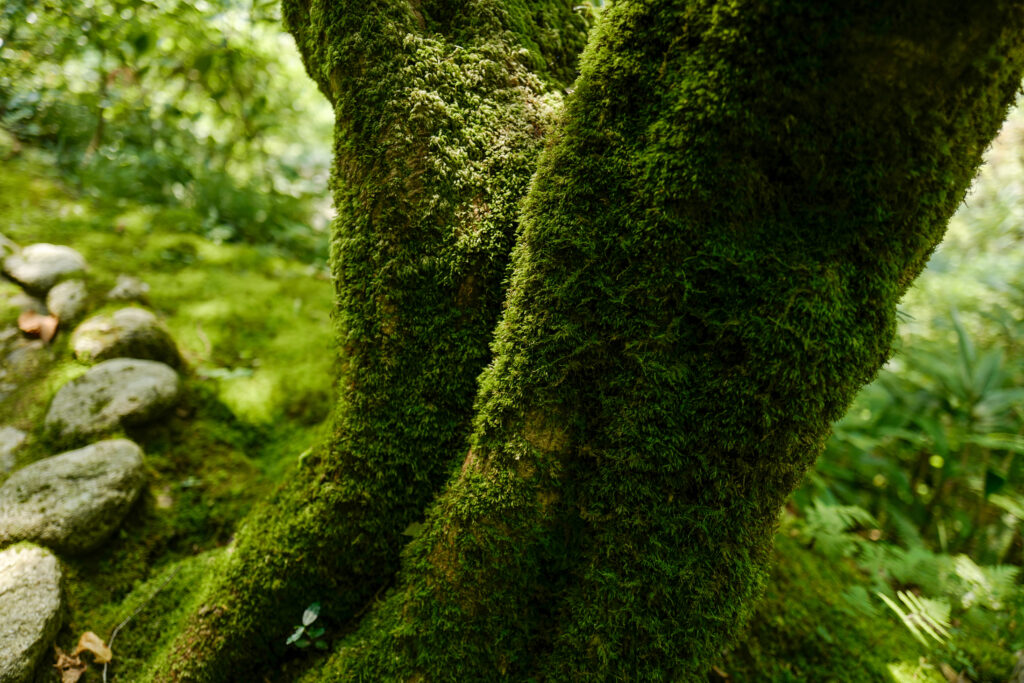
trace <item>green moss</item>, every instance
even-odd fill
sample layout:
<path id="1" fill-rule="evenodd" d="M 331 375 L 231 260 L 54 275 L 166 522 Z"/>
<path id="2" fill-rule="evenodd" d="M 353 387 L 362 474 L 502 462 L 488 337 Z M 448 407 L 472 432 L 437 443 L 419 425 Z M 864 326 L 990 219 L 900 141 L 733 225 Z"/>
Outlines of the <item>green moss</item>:
<path id="1" fill-rule="evenodd" d="M 102 608 L 95 611 L 91 624 L 84 624 L 107 641 L 116 627 L 127 619 L 127 623 L 117 632 L 112 648 L 114 655 L 108 671 L 114 680 L 127 681 L 151 680 L 154 675 L 153 667 L 159 667 L 160 663 L 151 661 L 149 657 L 152 649 L 168 642 L 190 612 L 197 608 L 202 586 L 216 573 L 218 565 L 223 562 L 224 551 L 219 550 L 204 553 L 169 563 L 154 572 L 148 580 L 136 582 L 131 593 L 122 599 L 113 599 L 108 595 Z M 70 634 L 77 640 L 77 630 L 71 630 Z"/>
<path id="2" fill-rule="evenodd" d="M 828 5 L 800 0 L 772 2 L 613 3 L 602 15 L 560 125 L 541 161 L 526 204 L 494 360 L 483 374 L 470 455 L 429 512 L 423 532 L 410 544 L 394 590 L 309 680 L 696 680 L 736 636 L 764 588 L 779 508 L 821 449 L 829 427 L 890 354 L 897 302 L 941 236 L 1020 82 L 1022 15 L 1008 4 L 902 3 Z"/>
<path id="3" fill-rule="evenodd" d="M 46 159 L 27 149 L 25 153 L 6 162 L 0 172 L 0 213 L 5 219 L 4 234 L 23 245 L 38 241 L 66 244 L 81 251 L 89 264 L 88 285 L 95 298 L 90 305 L 94 313 L 109 312 L 124 305 L 106 303 L 101 296 L 114 286 L 118 274 L 127 273 L 141 278 L 150 285 L 149 303 L 171 331 L 189 366 L 218 386 L 221 398 L 250 422 L 265 424 L 283 420 L 286 425 L 312 425 L 325 418 L 330 387 L 332 337 L 329 320 L 332 297 L 330 282 L 318 266 L 293 261 L 269 250 L 242 244 L 215 244 L 194 234 L 184 234 L 198 218 L 185 209 L 174 207 L 149 207 L 101 197 L 85 202 L 49 172 Z M 39 392 L 33 388 L 26 400 L 0 406 L 0 415 L 20 416 L 38 413 Z M 64 357 L 65 330 L 57 336 L 54 358 Z M 257 401 L 249 397 L 249 384 L 262 389 Z M 272 305 L 253 305 L 264 300 Z"/>
<path id="4" fill-rule="evenodd" d="M 144 447 L 149 478 L 145 491 L 115 536 L 90 555 L 64 558 L 68 612 L 58 644 L 70 650 L 85 629 L 107 638 L 111 628 L 149 594 L 169 566 L 183 561 L 188 569 L 117 638 L 114 672 L 124 680 L 143 680 L 144 655 L 174 635 L 178 617 L 188 614 L 204 577 L 217 574 L 208 561 L 189 557 L 228 544 L 239 521 L 257 500 L 265 496 L 318 434 L 316 426 L 329 411 L 332 289 L 322 267 L 292 260 L 270 250 L 243 245 L 216 245 L 194 235 L 178 233 L 194 215 L 185 209 L 141 206 L 104 197 L 83 201 L 50 173 L 47 158 L 29 149 L 0 166 L 0 213 L 6 222 L 2 232 L 23 245 L 43 240 L 80 249 L 91 266 L 88 276 L 94 313 L 109 312 L 125 305 L 101 299 L 122 272 L 137 276 L 150 284 L 149 304 L 164 321 L 187 358 L 182 399 L 162 420 L 128 429 L 126 435 Z M 0 405 L 0 422 L 31 431 L 28 442 L 18 453 L 18 466 L 53 454 L 58 446 L 47 439 L 41 427 L 50 399 L 62 385 L 88 368 L 70 359 L 67 330 L 61 330 L 36 373 Z M 236 399 L 248 389 L 247 381 L 266 387 L 258 401 Z"/>
<path id="5" fill-rule="evenodd" d="M 871 681 L 893 681 L 889 666 L 902 661 L 915 661 L 927 653 L 902 625 L 868 602 L 869 611 L 853 598 L 855 590 L 870 591 L 870 579 L 846 561 L 833 562 L 803 547 L 786 535 L 777 537 L 771 573 L 764 596 L 753 614 L 748 632 L 741 636 L 734 650 L 716 666 L 736 681 L 848 681 L 852 683 Z"/>

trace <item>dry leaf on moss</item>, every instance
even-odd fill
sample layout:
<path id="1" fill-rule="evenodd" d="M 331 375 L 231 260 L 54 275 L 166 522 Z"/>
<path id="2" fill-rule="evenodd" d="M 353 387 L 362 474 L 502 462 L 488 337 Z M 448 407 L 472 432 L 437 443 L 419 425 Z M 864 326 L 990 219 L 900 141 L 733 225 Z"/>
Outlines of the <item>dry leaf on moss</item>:
<path id="1" fill-rule="evenodd" d="M 19 315 L 18 322 L 18 327 L 27 334 L 35 335 L 41 338 L 44 342 L 49 343 L 53 338 L 56 332 L 58 324 L 58 320 L 55 316 L 49 315 L 43 315 L 33 311 L 24 311 Z"/>
<path id="2" fill-rule="evenodd" d="M 61 683 L 77 683 L 88 667 L 86 663 L 76 656 L 70 656 L 59 648 L 55 646 L 56 662 L 54 666 L 59 672 L 61 677 Z"/>
<path id="3" fill-rule="evenodd" d="M 76 656 L 86 651 L 92 653 L 94 662 L 99 664 L 111 662 L 112 656 L 112 651 L 98 635 L 90 631 L 86 631 L 80 638 L 77 646 L 72 654 Z"/>

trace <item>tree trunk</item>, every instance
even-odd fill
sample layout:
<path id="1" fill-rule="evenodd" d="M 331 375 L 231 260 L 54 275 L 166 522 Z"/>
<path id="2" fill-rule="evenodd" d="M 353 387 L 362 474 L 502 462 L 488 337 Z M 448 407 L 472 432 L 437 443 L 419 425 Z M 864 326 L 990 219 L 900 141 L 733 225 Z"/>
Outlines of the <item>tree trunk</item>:
<path id="1" fill-rule="evenodd" d="M 572 81 L 576 56 L 583 48 L 587 25 L 566 0 L 537 3 L 530 10 L 550 26 L 528 23 L 523 7 L 499 1 L 425 3 L 414 7 L 403 0 L 286 2 L 285 15 L 311 75 L 334 105 L 336 115 L 335 164 L 332 185 L 339 216 L 332 233 L 331 260 L 336 289 L 335 319 L 340 359 L 331 438 L 301 461 L 291 480 L 247 518 L 200 608 L 154 668 L 164 680 L 250 680 L 285 654 L 285 640 L 308 603 L 321 601 L 326 621 L 338 629 L 391 582 L 408 526 L 419 519 L 464 452 L 478 376 L 489 358 L 488 349 L 500 310 L 519 209 L 560 96 L 557 88 Z"/>
<path id="2" fill-rule="evenodd" d="M 168 678 L 238 681 L 225 673 L 262 646 L 275 652 L 307 601 L 325 599 L 342 619 L 355 615 L 393 575 L 401 535 L 455 466 L 459 467 L 428 511 L 422 533 L 406 547 L 394 587 L 337 646 L 325 667 L 307 672 L 308 681 L 697 680 L 741 628 L 762 588 L 779 509 L 820 451 L 830 426 L 891 353 L 896 304 L 938 242 L 1020 84 L 1024 11 L 1017 2 L 737 0 L 615 2 L 604 12 L 582 61 L 582 72 L 551 134 L 523 210 L 493 359 L 481 379 L 468 455 L 463 447 L 473 383 L 499 303 L 504 254 L 544 122 L 542 87 L 523 63 L 554 84 L 568 79 L 567 5 L 523 12 L 520 3 L 410 4 L 397 0 L 351 4 L 286 0 L 286 14 L 311 74 L 336 105 L 337 125 L 335 197 L 342 215 L 333 244 L 342 366 L 333 440 L 301 466 L 297 478 L 245 525 L 220 583 L 179 643 L 200 651 L 179 651 Z"/>

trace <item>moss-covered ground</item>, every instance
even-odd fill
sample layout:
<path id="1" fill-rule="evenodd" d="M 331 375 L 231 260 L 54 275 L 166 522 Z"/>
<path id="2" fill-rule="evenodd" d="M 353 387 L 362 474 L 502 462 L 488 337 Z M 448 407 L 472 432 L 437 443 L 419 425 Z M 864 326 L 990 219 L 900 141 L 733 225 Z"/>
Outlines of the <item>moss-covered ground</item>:
<path id="1" fill-rule="evenodd" d="M 57 645 L 70 650 L 82 632 L 90 630 L 107 639 L 113 628 L 147 598 L 145 589 L 174 571 L 174 580 L 153 604 L 142 611 L 120 632 L 115 643 L 117 680 L 138 680 L 132 671 L 154 644 L 150 625 L 163 624 L 171 614 L 167 604 L 183 610 L 212 559 L 207 552 L 228 544 L 236 524 L 256 499 L 266 494 L 315 439 L 329 408 L 332 351 L 329 319 L 333 290 L 322 264 L 301 262 L 271 247 L 215 243 L 196 234 L 197 216 L 185 209 L 88 196 L 61 181 L 45 156 L 28 149 L 0 163 L 0 232 L 21 245 L 47 241 L 79 249 L 90 265 L 86 279 L 94 298 L 91 313 L 123 306 L 102 300 L 121 273 L 138 277 L 150 285 L 147 303 L 175 337 L 187 364 L 182 399 L 167 417 L 127 432 L 146 451 L 150 482 L 119 532 L 97 550 L 85 556 L 64 557 L 68 612 Z M 17 467 L 59 451 L 41 429 L 48 402 L 63 383 L 86 370 L 67 351 L 69 330 L 62 330 L 30 370 L 21 377 L 20 387 L 0 403 L 0 422 L 29 431 L 29 441 L 18 454 Z"/>

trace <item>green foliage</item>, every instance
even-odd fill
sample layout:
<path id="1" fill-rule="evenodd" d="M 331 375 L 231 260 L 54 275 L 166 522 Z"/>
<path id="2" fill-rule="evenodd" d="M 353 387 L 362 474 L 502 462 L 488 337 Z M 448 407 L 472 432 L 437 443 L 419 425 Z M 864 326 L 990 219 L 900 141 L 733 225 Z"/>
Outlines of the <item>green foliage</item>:
<path id="1" fill-rule="evenodd" d="M 875 382 L 862 391 L 848 415 L 838 423 L 822 459 L 794 498 L 799 534 L 806 545 L 826 556 L 850 558 L 872 578 L 843 589 L 854 611 L 878 619 L 879 600 L 918 638 L 930 644 L 924 663 L 936 671 L 942 664 L 978 680 L 1005 680 L 1014 664 L 1007 654 L 1024 644 L 1019 624 L 1024 593 L 1021 583 L 1024 465 L 1024 351 L 1019 311 L 1024 303 L 1024 284 L 1019 269 L 1007 266 L 1018 258 L 1017 189 L 1022 172 L 1016 134 L 1024 119 L 1019 111 L 1012 115 L 968 201 L 951 223 L 952 243 L 942 247 L 905 302 L 915 317 L 903 316 L 898 353 Z M 843 513 L 852 507 L 877 519 L 877 531 L 854 533 Z"/>
<path id="2" fill-rule="evenodd" d="M 296 627 L 294 632 L 286 641 L 286 645 L 293 645 L 301 649 L 314 645 L 317 649 L 326 650 L 328 646 L 323 637 L 326 629 L 322 626 L 311 626 L 318 618 L 320 611 L 320 602 L 314 602 L 302 614 L 302 623 Z"/>
<path id="3" fill-rule="evenodd" d="M 307 258 L 323 255 L 325 221 L 312 202 L 326 181 L 326 149 L 330 120 L 329 109 L 297 75 L 302 71 L 286 38 L 279 33 L 276 3 L 259 0 L 97 0 L 89 2 L 11 0 L 0 12 L 0 124 L 24 141 L 45 145 L 54 152 L 62 169 L 95 198 L 101 195 L 188 206 L 201 218 L 187 229 L 216 240 L 275 243 Z"/>
<path id="4" fill-rule="evenodd" d="M 877 524 L 869 512 L 856 506 L 848 506 L 828 505 L 816 499 L 812 507 L 804 511 L 806 516 L 802 528 L 803 533 L 809 544 L 815 547 L 825 555 L 834 559 L 849 556 L 856 552 L 863 540 L 860 536 L 847 532 L 856 527 L 864 527 L 875 528 Z"/>
<path id="5" fill-rule="evenodd" d="M 878 597 L 892 610 L 896 613 L 911 633 L 922 645 L 929 646 L 928 642 L 924 636 L 928 636 L 941 644 L 950 638 L 949 627 L 950 605 L 942 601 L 921 598 L 907 591 L 897 591 L 897 596 L 903 605 L 902 607 L 884 594 L 878 592 Z"/>

